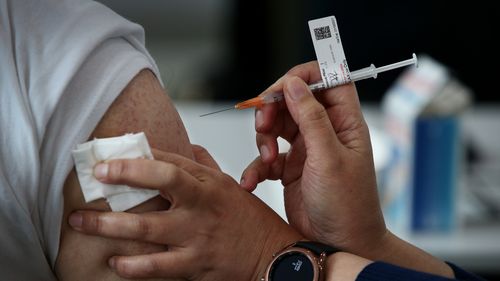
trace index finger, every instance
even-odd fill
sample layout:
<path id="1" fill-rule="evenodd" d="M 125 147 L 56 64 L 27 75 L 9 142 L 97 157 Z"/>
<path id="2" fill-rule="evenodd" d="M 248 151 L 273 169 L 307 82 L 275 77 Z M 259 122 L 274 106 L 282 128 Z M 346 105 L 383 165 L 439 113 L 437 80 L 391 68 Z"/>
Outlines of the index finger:
<path id="1" fill-rule="evenodd" d="M 159 190 L 161 195 L 171 202 L 173 206 L 180 200 L 187 202 L 194 200 L 192 195 L 199 183 L 196 177 L 173 164 L 156 160 L 142 159 L 118 159 L 98 164 L 94 169 L 95 176 L 100 182 L 111 184 L 123 184 L 133 187 Z"/>
<path id="2" fill-rule="evenodd" d="M 156 160 L 173 164 L 178 167 L 186 171 L 192 175 L 196 177 L 200 173 L 205 170 L 205 167 L 194 161 L 194 159 L 187 158 L 181 155 L 152 148 L 152 152 L 155 160 Z"/>
<path id="3" fill-rule="evenodd" d="M 320 70 L 317 61 L 311 61 L 306 63 L 298 65 L 289 70 L 285 75 L 280 78 L 263 92 L 261 95 L 271 92 L 277 92 L 283 90 L 283 81 L 286 76 L 296 76 L 300 78 L 308 84 L 317 82 L 322 80 Z"/>
<path id="4" fill-rule="evenodd" d="M 278 147 L 277 138 L 281 137 L 291 143 L 298 132 L 298 127 L 288 112 L 284 101 L 277 103 L 267 104 L 257 109 L 255 116 L 255 128 L 257 133 L 257 143 L 260 152 L 264 160 L 269 163 L 275 160 L 279 152 Z M 312 61 L 294 67 L 272 85 L 264 91 L 261 95 L 273 92 L 283 92 L 284 82 L 287 77 L 294 76 L 298 77 L 307 83 L 313 83 L 322 80 L 317 61 Z M 266 153 L 262 154 L 263 149 Z"/>
<path id="5" fill-rule="evenodd" d="M 295 134 L 297 130 L 296 126 L 292 126 L 293 123 L 290 117 L 286 112 L 286 104 L 282 101 L 278 103 L 267 104 L 257 109 L 256 113 L 255 126 L 257 132 L 266 134 L 271 133 L 276 136 L 281 135 L 282 129 L 287 129 L 288 133 L 286 132 L 284 137 L 286 138 Z M 312 83 L 322 80 L 317 61 L 312 61 L 310 62 L 298 65 L 289 70 L 286 74 L 279 79 L 272 85 L 265 90 L 261 95 L 273 92 L 283 92 L 285 77 L 294 76 L 298 77 L 307 83 Z M 280 129 L 273 125 L 282 119 L 286 126 L 281 126 Z"/>

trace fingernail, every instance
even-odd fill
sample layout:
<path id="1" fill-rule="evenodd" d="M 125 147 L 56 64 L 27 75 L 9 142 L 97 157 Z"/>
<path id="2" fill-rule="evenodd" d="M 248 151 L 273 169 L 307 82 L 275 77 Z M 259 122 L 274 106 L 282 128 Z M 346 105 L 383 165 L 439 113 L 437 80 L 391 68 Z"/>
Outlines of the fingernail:
<path id="1" fill-rule="evenodd" d="M 109 164 L 105 163 L 101 163 L 97 165 L 96 165 L 94 169 L 94 176 L 99 180 L 104 179 L 107 177 L 109 166 Z"/>
<path id="2" fill-rule="evenodd" d="M 257 108 L 255 116 L 255 121 L 256 129 L 260 128 L 263 124 L 263 115 L 261 110 Z"/>
<path id="3" fill-rule="evenodd" d="M 298 80 L 300 79 L 291 79 L 287 85 L 288 90 L 293 101 L 294 100 L 298 100 L 303 96 L 305 95 L 306 90 L 303 83 Z"/>
<path id="4" fill-rule="evenodd" d="M 80 213 L 76 212 L 77 213 L 74 213 L 69 216 L 68 223 L 76 230 L 81 230 L 82 223 L 83 219 L 82 215 Z"/>
<path id="5" fill-rule="evenodd" d="M 114 257 L 111 257 L 108 261 L 109 268 L 110 267 L 113 271 L 115 268 L 116 262 Z"/>
<path id="6" fill-rule="evenodd" d="M 266 145 L 262 145 L 259 150 L 262 158 L 264 161 L 268 159 L 269 159 L 270 155 L 270 152 L 267 146 Z"/>
<path id="7" fill-rule="evenodd" d="M 243 186 L 244 186 L 245 180 L 245 179 L 243 176 L 240 181 L 240 185 Z"/>

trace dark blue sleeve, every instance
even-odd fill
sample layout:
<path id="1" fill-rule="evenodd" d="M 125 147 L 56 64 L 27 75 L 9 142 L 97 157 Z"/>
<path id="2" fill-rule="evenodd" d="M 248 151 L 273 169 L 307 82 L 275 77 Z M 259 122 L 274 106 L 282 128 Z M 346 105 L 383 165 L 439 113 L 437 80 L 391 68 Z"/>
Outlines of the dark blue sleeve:
<path id="1" fill-rule="evenodd" d="M 453 264 L 449 262 L 446 263 L 452 268 L 452 269 L 457 280 L 472 281 L 480 280 L 484 281 L 486 280 L 472 273 L 468 272 Z"/>
<path id="2" fill-rule="evenodd" d="M 478 281 L 483 279 L 465 271 L 450 263 L 448 263 L 454 272 L 456 279 L 451 279 L 426 273 L 415 271 L 390 264 L 382 262 L 374 262 L 365 267 L 356 278 L 356 281 L 370 281 L 387 280 L 402 281 L 406 280 L 417 281 L 434 281 L 457 280 Z"/>

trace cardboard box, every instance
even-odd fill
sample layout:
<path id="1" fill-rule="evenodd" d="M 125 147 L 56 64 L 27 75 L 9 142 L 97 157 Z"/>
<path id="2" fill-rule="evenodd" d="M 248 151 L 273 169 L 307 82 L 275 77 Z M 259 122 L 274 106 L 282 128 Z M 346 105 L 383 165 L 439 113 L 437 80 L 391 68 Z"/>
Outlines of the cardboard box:
<path id="1" fill-rule="evenodd" d="M 448 69 L 430 57 L 420 55 L 418 68 L 411 68 L 402 75 L 384 97 L 383 106 L 385 129 L 393 142 L 393 149 L 385 183 L 380 189 L 381 200 L 385 217 L 389 228 L 397 233 L 420 232 L 448 232 L 454 230 L 457 224 L 456 211 L 457 175 L 460 168 L 461 153 L 460 130 L 460 114 L 471 102 L 471 92 L 451 75 Z"/>

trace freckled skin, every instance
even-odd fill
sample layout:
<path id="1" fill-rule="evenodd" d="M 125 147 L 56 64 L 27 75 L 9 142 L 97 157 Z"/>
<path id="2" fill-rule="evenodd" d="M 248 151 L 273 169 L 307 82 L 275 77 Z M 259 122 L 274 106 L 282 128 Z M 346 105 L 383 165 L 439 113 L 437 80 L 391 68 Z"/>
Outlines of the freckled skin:
<path id="1" fill-rule="evenodd" d="M 165 151 L 174 152 L 192 158 L 192 153 L 187 134 L 178 114 L 171 101 L 152 72 L 148 70 L 142 70 L 127 86 L 109 108 L 91 135 L 88 139 L 118 136 L 128 133 L 145 132 L 151 147 Z M 74 168 L 69 174 L 64 185 L 64 211 L 61 230 L 60 248 L 56 264 L 56 274 L 60 280 L 82 281 L 87 280 L 100 280 L 105 281 L 124 280 L 111 271 L 107 265 L 108 259 L 114 255 L 130 255 L 157 252 L 166 250 L 163 246 L 134 241 L 128 241 L 84 235 L 73 230 L 67 223 L 68 217 L 71 212 L 81 209 L 100 210 L 109 210 L 107 203 L 103 200 L 85 203 Z M 167 209 L 169 205 L 167 201 L 158 196 L 128 211 L 139 212 Z"/>
<path id="2" fill-rule="evenodd" d="M 92 134 L 90 138 L 99 137 L 108 137 L 144 131 L 151 146 L 157 148 L 164 150 L 174 151 L 187 156 L 191 155 L 190 148 L 185 144 L 189 143 L 185 129 L 175 108 L 157 80 L 151 72 L 144 70 L 136 76 L 120 96 L 116 99 Z"/>

